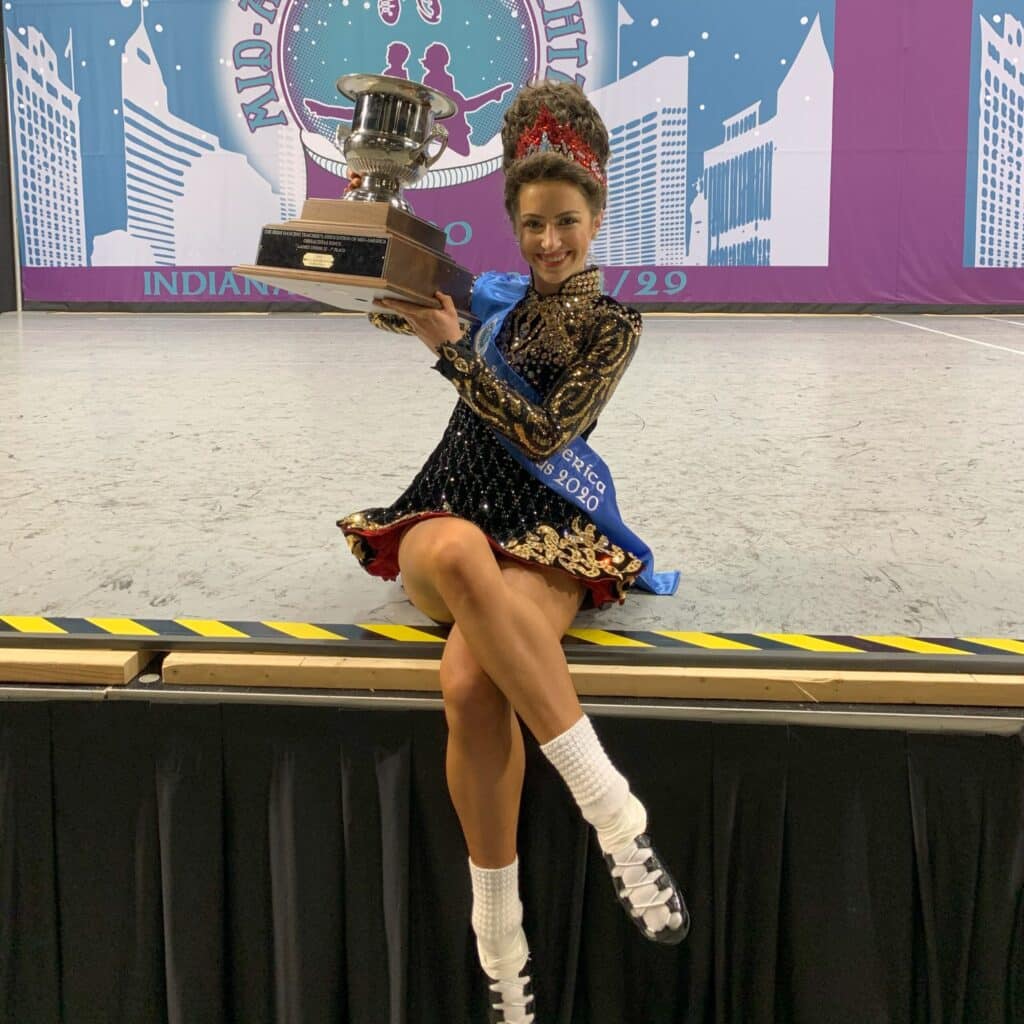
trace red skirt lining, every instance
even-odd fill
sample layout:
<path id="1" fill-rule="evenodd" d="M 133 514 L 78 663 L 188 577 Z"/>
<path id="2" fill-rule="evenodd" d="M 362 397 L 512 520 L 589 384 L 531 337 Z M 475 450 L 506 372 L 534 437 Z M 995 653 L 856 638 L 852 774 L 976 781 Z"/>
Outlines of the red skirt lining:
<path id="1" fill-rule="evenodd" d="M 343 531 L 347 534 L 353 534 L 362 538 L 373 551 L 373 557 L 363 566 L 369 574 L 388 580 L 396 580 L 399 574 L 398 551 L 402 536 L 409 527 L 429 519 L 451 517 L 451 513 L 430 511 L 406 518 L 392 526 L 368 530 L 352 528 Z M 619 579 L 609 576 L 591 580 L 576 575 L 558 566 L 553 566 L 583 584 L 587 591 L 582 607 L 600 609 L 612 603 L 623 604 L 625 599 L 619 591 Z M 499 556 L 527 565 L 541 564 L 511 554 L 489 535 L 485 533 L 490 546 Z"/>

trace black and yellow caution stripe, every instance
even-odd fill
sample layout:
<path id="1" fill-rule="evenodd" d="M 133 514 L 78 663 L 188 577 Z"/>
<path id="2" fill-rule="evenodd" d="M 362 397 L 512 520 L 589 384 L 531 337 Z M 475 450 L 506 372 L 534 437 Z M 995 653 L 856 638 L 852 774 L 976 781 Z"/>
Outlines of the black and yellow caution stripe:
<path id="1" fill-rule="evenodd" d="M 182 640 L 287 641 L 314 641 L 326 644 L 372 640 L 389 641 L 395 644 L 412 643 L 444 643 L 448 627 L 417 627 L 387 624 L 341 625 L 270 620 L 266 621 L 238 621 L 186 618 L 167 620 L 98 617 L 80 618 L 0 615 L 0 639 L 48 637 L 56 641 L 106 638 L 143 641 L 150 645 L 157 645 L 165 641 L 172 645 Z"/>
<path id="2" fill-rule="evenodd" d="M 1024 673 L 1024 639 L 981 637 L 947 637 L 929 638 L 900 635 L 826 635 L 783 633 L 717 633 L 670 630 L 635 631 L 576 628 L 569 631 L 563 644 L 570 661 L 619 660 L 649 664 L 707 664 L 730 663 L 789 664 L 801 667 L 852 665 L 859 667 L 886 665 L 896 670 L 919 671 L 938 666 L 947 671 Z M 364 656 L 437 657 L 449 629 L 443 626 L 415 626 L 380 623 L 328 624 L 276 620 L 256 621 L 106 617 L 80 618 L 0 614 L 0 646 L 37 646 L 136 647 L 161 650 L 320 650 Z"/>

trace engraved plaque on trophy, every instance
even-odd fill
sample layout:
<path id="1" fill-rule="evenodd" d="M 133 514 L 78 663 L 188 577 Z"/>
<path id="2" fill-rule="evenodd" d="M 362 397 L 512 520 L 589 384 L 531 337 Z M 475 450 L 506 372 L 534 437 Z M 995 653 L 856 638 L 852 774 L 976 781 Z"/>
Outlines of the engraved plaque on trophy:
<path id="1" fill-rule="evenodd" d="M 390 297 L 436 307 L 435 291 L 450 294 L 462 320 L 473 320 L 469 307 L 473 276 L 445 254 L 445 232 L 414 215 L 400 191 L 421 179 L 447 148 L 447 130 L 435 122 L 456 113 L 455 103 L 442 93 L 414 82 L 382 75 L 352 74 L 338 79 L 337 90 L 356 102 L 352 126 L 339 126 L 337 138 L 349 169 L 362 176 L 359 188 L 350 187 L 341 199 L 306 199 L 300 218 L 263 228 L 255 264 L 233 267 L 234 272 L 344 310 L 372 311 L 374 298 Z"/>

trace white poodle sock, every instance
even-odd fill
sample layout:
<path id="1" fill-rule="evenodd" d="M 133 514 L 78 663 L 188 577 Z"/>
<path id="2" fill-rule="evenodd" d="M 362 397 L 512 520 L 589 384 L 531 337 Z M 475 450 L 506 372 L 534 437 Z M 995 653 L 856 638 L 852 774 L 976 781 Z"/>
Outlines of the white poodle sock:
<path id="1" fill-rule="evenodd" d="M 584 817 L 596 829 L 599 845 L 604 853 L 613 853 L 626 847 L 647 828 L 646 809 L 630 790 L 627 780 L 616 769 L 605 752 L 588 716 L 584 715 L 568 730 L 541 746 L 541 750 L 566 782 Z"/>
<path id="2" fill-rule="evenodd" d="M 472 921 L 481 963 L 486 974 L 493 979 L 515 978 L 525 964 L 529 950 L 522 927 L 523 910 L 519 895 L 518 864 L 518 858 L 509 865 L 495 869 L 482 868 L 469 861 L 473 894 Z"/>

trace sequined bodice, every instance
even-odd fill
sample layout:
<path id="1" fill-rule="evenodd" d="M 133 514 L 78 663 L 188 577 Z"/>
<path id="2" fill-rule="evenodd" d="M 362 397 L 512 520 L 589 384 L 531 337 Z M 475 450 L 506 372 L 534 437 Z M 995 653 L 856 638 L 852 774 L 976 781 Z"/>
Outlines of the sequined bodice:
<path id="1" fill-rule="evenodd" d="M 497 345 L 511 367 L 533 386 L 543 398 L 547 397 L 557 380 L 579 355 L 581 345 L 585 340 L 597 303 L 601 296 L 599 271 L 595 269 L 571 277 L 556 295 L 544 296 L 531 287 L 524 298 L 506 318 Z"/>
<path id="2" fill-rule="evenodd" d="M 543 296 L 531 288 L 506 317 L 498 343 L 511 365 L 540 393 L 540 402 L 531 402 L 493 372 L 467 341 L 442 344 L 438 367 L 481 420 L 511 440 L 533 461 L 545 459 L 565 446 L 573 438 L 590 430 L 635 353 L 641 327 L 639 314 L 600 294 L 600 272 L 595 268 L 570 277 L 556 294 Z"/>

